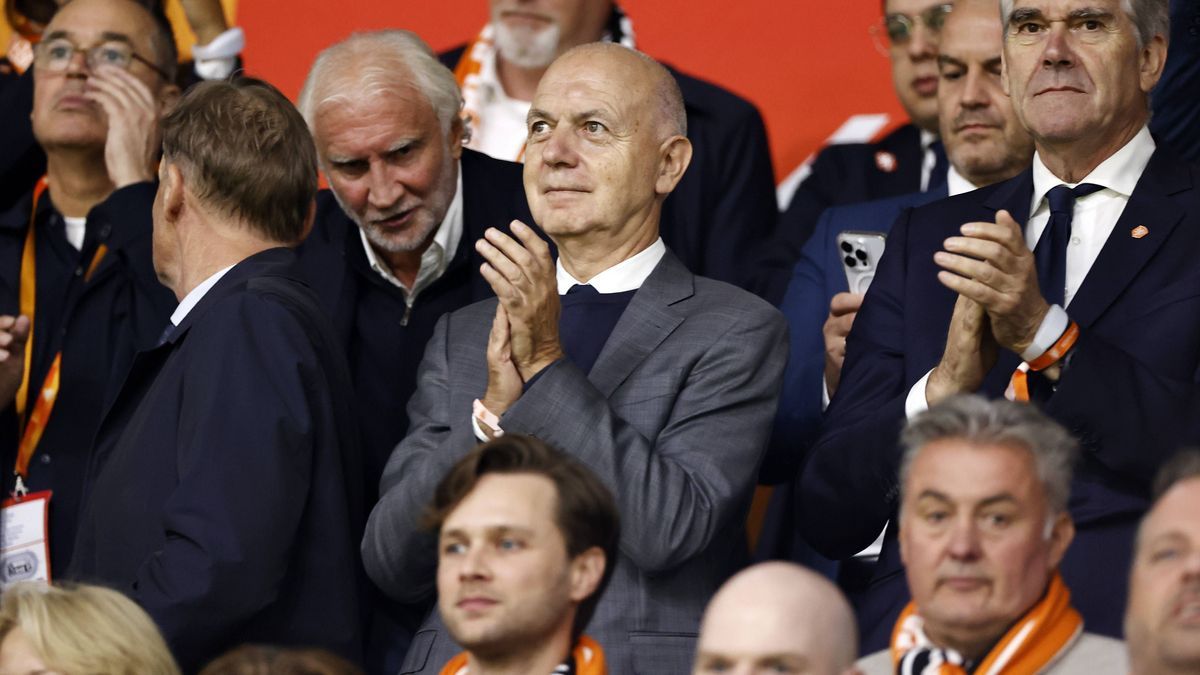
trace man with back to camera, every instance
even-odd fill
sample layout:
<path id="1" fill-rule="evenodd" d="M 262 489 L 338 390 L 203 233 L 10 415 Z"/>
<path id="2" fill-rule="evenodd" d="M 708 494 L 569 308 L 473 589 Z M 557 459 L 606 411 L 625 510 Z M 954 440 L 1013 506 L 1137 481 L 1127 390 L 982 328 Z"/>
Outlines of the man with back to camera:
<path id="1" fill-rule="evenodd" d="M 1120 636 L 1121 608 L 1110 599 L 1124 594 L 1133 533 L 1148 503 L 1150 482 L 1169 449 L 1199 436 L 1200 326 L 1195 258 L 1200 251 L 1200 193 L 1192 188 L 1197 169 L 1154 141 L 1145 127 L 1148 97 L 1161 70 L 1169 30 L 1166 0 L 1144 0 L 1128 7 L 1117 0 L 1024 0 L 1001 5 L 1005 28 L 1003 82 L 1019 118 L 1036 141 L 1033 167 L 1008 181 L 912 210 L 892 228 L 886 253 L 849 336 L 841 382 L 827 413 L 827 427 L 802 470 L 800 496 L 801 531 L 814 547 L 832 559 L 851 555 L 875 538 L 893 514 L 897 460 L 893 435 L 904 419 L 954 393 L 975 392 L 1031 401 L 1073 432 L 1085 448 L 1075 478 L 1071 510 L 1078 532 L 1060 568 L 1091 631 Z M 895 537 L 885 534 L 879 569 L 896 569 Z M 837 519 L 820 520 L 814 514 L 839 512 Z M 898 612 L 903 599 L 895 597 L 889 613 Z"/>
<path id="2" fill-rule="evenodd" d="M 693 149 L 692 166 L 664 205 L 660 226 L 664 241 L 691 272 L 758 291 L 749 285 L 754 254 L 762 241 L 773 233 L 777 217 L 773 172 L 764 124 L 754 105 L 724 89 L 669 67 L 683 94 L 689 134 Z M 577 45 L 600 41 L 636 48 L 632 21 L 614 0 L 489 0 L 490 20 L 476 40 L 442 54 L 443 62 L 454 71 L 463 91 L 472 134 L 468 146 L 500 159 L 522 161 L 525 153 L 526 115 L 538 83 L 554 59 Z"/>
<path id="3" fill-rule="evenodd" d="M 574 673 L 578 675 L 603 675 L 608 672 L 602 648 L 583 632 L 613 572 L 619 535 L 619 518 L 612 494 L 592 472 L 574 459 L 534 438 L 513 434 L 483 444 L 458 461 L 441 481 L 428 511 L 427 523 L 438 536 L 437 584 L 441 614 L 451 635 L 465 650 L 441 669 L 442 675 L 495 675 L 503 673 Z"/>
<path id="4" fill-rule="evenodd" d="M 1134 561 L 1130 577 L 1130 592 L 1125 615 L 1124 628 L 1130 656 L 1130 672 L 1136 675 L 1171 675 L 1200 672 L 1200 517 L 1200 450 L 1190 449 L 1180 453 L 1162 467 L 1155 485 L 1155 502 L 1141 523 L 1135 541 Z"/>
<path id="5" fill-rule="evenodd" d="M 618 45 L 595 43 L 568 51 L 542 78 L 531 111 L 525 170 L 526 191 L 536 222 L 558 247 L 558 264 L 530 226 L 513 223 L 514 239 L 492 229 L 475 245 L 487 262 L 480 270 L 499 297 L 444 316 L 426 350 L 418 389 L 409 408 L 413 428 L 389 461 L 363 543 L 364 562 L 373 581 L 398 601 L 417 601 L 432 594 L 432 545 L 413 519 L 444 472 L 476 438 L 505 433 L 531 433 L 582 460 L 617 496 L 623 522 L 622 557 L 590 628 L 614 671 L 687 672 L 694 654 L 694 636 L 707 596 L 745 560 L 743 523 L 785 359 L 782 321 L 774 309 L 740 289 L 692 275 L 664 246 L 656 230 L 662 203 L 687 167 L 690 156 L 681 96 L 671 74 L 650 58 Z M 436 615 L 416 636 L 402 672 L 425 672 L 457 650 L 441 633 Z"/>
<path id="6" fill-rule="evenodd" d="M 264 82 L 249 79 L 203 83 L 192 88 L 165 120 L 160 185 L 154 205 L 154 264 L 159 277 L 181 300 L 156 348 L 140 353 L 101 424 L 71 574 L 74 579 L 103 583 L 127 593 L 154 618 L 184 671 L 191 672 L 243 641 L 321 647 L 355 660 L 361 659 L 360 573 L 355 547 L 362 527 L 362 479 L 351 381 L 333 327 L 295 268 L 294 247 L 311 227 L 317 183 L 315 152 L 303 119 L 282 94 Z"/>
<path id="7" fill-rule="evenodd" d="M 51 573 L 59 576 L 69 568 L 93 439 L 102 415 L 106 392 L 116 387 L 137 350 L 153 345 L 177 300 L 154 276 L 150 249 L 154 167 L 160 148 L 160 117 L 180 95 L 173 81 L 176 55 L 170 27 L 132 0 L 75 0 L 55 14 L 34 54 L 32 123 L 34 134 L 47 156 L 46 180 L 0 217 L 0 403 L 0 472 L 4 477 L 3 493 L 51 491 L 48 519 Z"/>
<path id="8" fill-rule="evenodd" d="M 709 603 L 704 615 L 693 674 L 720 673 L 728 675 L 765 675 L 769 673 L 811 673 L 815 675 L 853 675 L 858 650 L 857 631 L 852 610 L 840 591 L 825 578 L 801 566 L 783 562 L 767 562 L 741 571 L 724 584 Z"/>
<path id="9" fill-rule="evenodd" d="M 867 675 L 902 672 L 1095 674 L 1125 672 L 1125 649 L 1119 641 L 1089 633 L 1057 568 L 1075 533 L 1067 505 L 1078 444 L 1065 429 L 1030 406 L 1004 401 L 988 401 L 978 396 L 959 396 L 942 402 L 916 417 L 902 433 L 901 505 L 898 525 L 902 557 L 912 599 L 895 623 L 889 647 L 862 660 L 859 665 Z"/>

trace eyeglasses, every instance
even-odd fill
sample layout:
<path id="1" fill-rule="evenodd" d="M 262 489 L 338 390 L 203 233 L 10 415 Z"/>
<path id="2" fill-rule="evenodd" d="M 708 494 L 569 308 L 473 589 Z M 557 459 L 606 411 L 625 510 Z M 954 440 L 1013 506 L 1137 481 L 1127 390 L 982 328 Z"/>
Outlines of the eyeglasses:
<path id="1" fill-rule="evenodd" d="M 130 44 L 120 41 L 109 41 L 86 49 L 77 46 L 67 39 L 60 38 L 39 43 L 35 48 L 35 68 L 45 72 L 65 72 L 76 53 L 83 53 L 89 70 L 94 71 L 101 66 L 111 66 L 128 71 L 134 61 L 141 62 L 165 80 L 170 80 L 166 72 L 147 59 L 137 54 Z"/>
<path id="2" fill-rule="evenodd" d="M 944 23 L 946 16 L 952 9 L 952 5 L 948 3 L 930 7 L 915 16 L 899 13 L 887 14 L 884 19 L 884 29 L 891 44 L 900 45 L 908 43 L 912 38 L 918 23 L 923 24 L 929 32 L 931 38 L 936 39 Z"/>

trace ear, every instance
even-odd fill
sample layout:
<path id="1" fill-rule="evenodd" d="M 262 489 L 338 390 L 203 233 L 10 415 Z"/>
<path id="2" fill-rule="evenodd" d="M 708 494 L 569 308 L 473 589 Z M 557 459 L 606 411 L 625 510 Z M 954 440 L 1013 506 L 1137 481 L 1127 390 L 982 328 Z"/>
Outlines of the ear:
<path id="1" fill-rule="evenodd" d="M 1050 532 L 1049 541 L 1050 548 L 1049 555 L 1049 563 L 1052 570 L 1057 568 L 1074 537 L 1075 531 L 1073 521 L 1068 512 L 1064 511 L 1056 516 Z"/>
<path id="2" fill-rule="evenodd" d="M 655 188 L 656 194 L 666 196 L 676 187 L 690 163 L 693 151 L 690 141 L 684 136 L 676 135 L 665 141 L 660 147 L 660 158 L 659 172 L 656 178 Z"/>
<path id="3" fill-rule="evenodd" d="M 165 220 L 173 225 L 177 223 L 185 207 L 185 190 L 181 171 L 176 164 L 164 160 L 160 166 L 160 182 L 159 189 L 163 197 L 163 212 Z"/>
<path id="4" fill-rule="evenodd" d="M 456 160 L 461 158 L 464 145 L 464 137 L 465 125 L 462 115 L 454 115 L 449 131 L 448 143 L 452 157 Z"/>
<path id="5" fill-rule="evenodd" d="M 1168 50 L 1166 42 L 1162 35 L 1155 35 L 1142 49 L 1140 56 L 1140 86 L 1143 92 L 1148 93 L 1153 89 L 1158 82 L 1162 74 Z"/>
<path id="6" fill-rule="evenodd" d="M 570 580 L 571 590 L 570 597 L 572 601 L 579 603 L 593 594 L 602 580 L 606 566 L 606 557 L 604 551 L 596 545 L 584 551 L 570 561 Z"/>

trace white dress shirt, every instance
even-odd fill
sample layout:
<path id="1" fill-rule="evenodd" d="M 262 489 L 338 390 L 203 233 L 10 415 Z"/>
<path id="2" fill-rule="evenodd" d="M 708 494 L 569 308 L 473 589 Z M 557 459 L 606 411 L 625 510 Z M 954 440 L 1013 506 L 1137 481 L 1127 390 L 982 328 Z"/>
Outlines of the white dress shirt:
<path id="1" fill-rule="evenodd" d="M 1067 184 L 1052 174 L 1042 161 L 1039 154 L 1035 153 L 1032 168 L 1034 185 L 1029 220 L 1024 231 L 1027 244 L 1033 250 L 1049 220 L 1049 207 L 1046 195 L 1054 187 L 1065 184 L 1073 188 L 1082 183 L 1096 184 L 1105 188 L 1076 200 L 1072 220 L 1071 239 L 1067 248 L 1065 302 L 1068 306 L 1083 282 L 1112 231 L 1156 147 L 1147 127 L 1143 127 L 1126 145 L 1105 160 L 1079 182 Z M 1020 356 L 1026 361 L 1033 360 L 1050 349 L 1069 325 L 1068 313 L 1059 305 L 1052 305 L 1038 330 L 1032 343 Z M 906 402 L 906 415 L 909 419 L 928 408 L 925 392 L 929 372 L 910 389 Z"/>
<path id="2" fill-rule="evenodd" d="M 369 266 L 385 280 L 403 291 L 407 308 L 411 309 L 419 293 L 443 275 L 456 252 L 464 232 L 461 164 L 460 163 L 455 194 L 440 225 L 435 232 L 433 240 L 421 257 L 419 270 L 411 289 L 398 279 L 386 264 L 381 261 L 362 228 L 358 229 Z"/>
<path id="3" fill-rule="evenodd" d="M 663 239 L 659 238 L 649 247 L 592 277 L 586 284 L 592 286 L 598 293 L 607 294 L 627 292 L 638 289 L 650 275 L 666 253 L 666 248 Z M 563 266 L 560 258 L 556 263 L 556 278 L 558 293 L 563 296 L 573 285 L 584 285 L 568 273 Z M 478 419 L 472 414 L 472 426 L 476 438 L 481 441 L 490 440 L 481 427 Z"/>
<path id="4" fill-rule="evenodd" d="M 939 136 L 931 132 L 921 129 L 920 132 L 920 141 L 922 152 L 922 167 L 920 187 L 922 192 L 927 191 L 932 176 L 932 172 L 936 165 L 937 159 L 936 153 L 932 150 L 932 144 L 939 140 Z"/>
<path id="5" fill-rule="evenodd" d="M 65 235 L 69 243 L 77 250 L 81 251 L 86 232 L 86 217 L 71 217 L 63 216 L 65 231 Z"/>
<path id="6" fill-rule="evenodd" d="M 178 327 L 185 317 L 200 301 L 203 297 L 234 265 L 230 265 L 215 272 L 195 287 L 182 299 L 170 318 L 171 324 Z"/>

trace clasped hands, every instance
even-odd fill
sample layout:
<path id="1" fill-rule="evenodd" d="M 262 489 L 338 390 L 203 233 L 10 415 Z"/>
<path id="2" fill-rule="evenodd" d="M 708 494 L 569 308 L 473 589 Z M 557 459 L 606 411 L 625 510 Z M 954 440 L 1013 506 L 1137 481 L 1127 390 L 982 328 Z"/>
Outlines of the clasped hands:
<path id="1" fill-rule="evenodd" d="M 961 236 L 946 238 L 943 250 L 934 255 L 934 262 L 943 269 L 938 272 L 938 279 L 943 285 L 959 294 L 951 318 L 943 357 L 928 378 L 925 394 L 929 406 L 953 395 L 977 391 L 987 374 L 996 363 L 999 347 L 1020 354 L 1031 345 L 1042 322 L 1050 309 L 1039 288 L 1035 260 L 1025 241 L 1022 228 L 1006 210 L 997 211 L 996 222 L 970 222 L 960 227 Z"/>
<path id="2" fill-rule="evenodd" d="M 528 226 L 514 219 L 510 227 L 516 239 L 490 227 L 476 244 L 476 251 L 486 260 L 479 270 L 499 299 L 487 345 L 488 383 L 482 402 L 487 409 L 499 417 L 521 397 L 524 384 L 546 367 L 563 357 L 558 325 L 561 308 L 558 294 L 555 265 L 548 245 Z"/>

